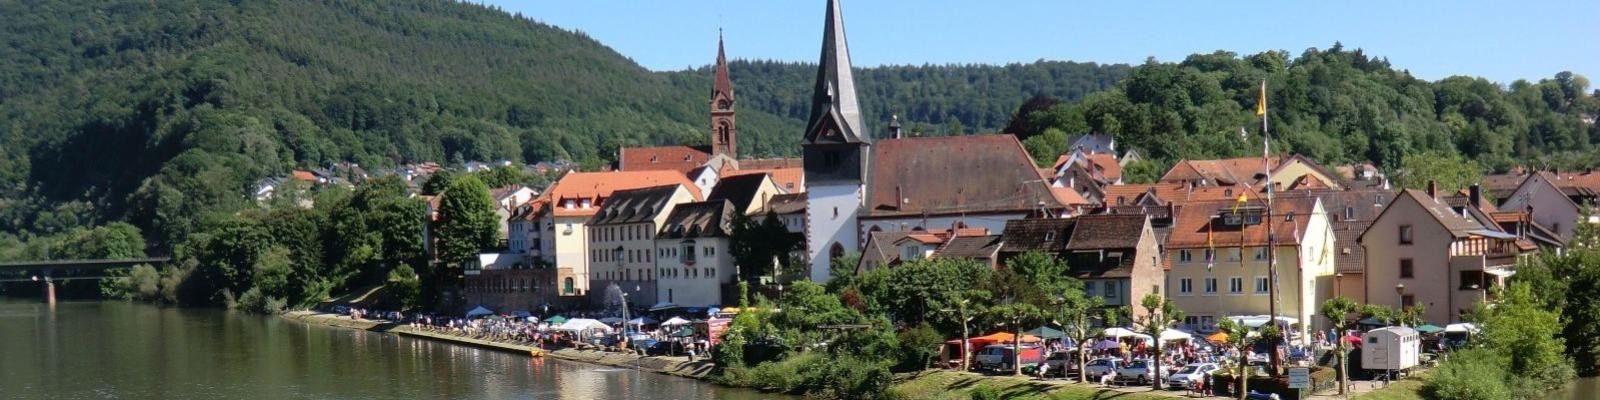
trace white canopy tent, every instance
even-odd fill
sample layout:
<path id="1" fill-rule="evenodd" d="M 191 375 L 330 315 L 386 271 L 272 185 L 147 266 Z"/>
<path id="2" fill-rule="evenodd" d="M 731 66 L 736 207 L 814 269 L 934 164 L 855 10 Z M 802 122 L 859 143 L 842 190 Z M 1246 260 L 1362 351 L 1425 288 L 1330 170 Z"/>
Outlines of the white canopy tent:
<path id="1" fill-rule="evenodd" d="M 1177 329 L 1169 328 L 1161 332 L 1159 338 L 1163 342 L 1189 340 L 1193 338 L 1193 333 L 1188 332 Z"/>
<path id="2" fill-rule="evenodd" d="M 1447 325 L 1444 329 L 1444 332 L 1477 333 L 1480 329 L 1476 324 L 1470 323 L 1455 323 Z"/>
<path id="3" fill-rule="evenodd" d="M 1115 327 L 1105 329 L 1102 336 L 1118 340 L 1126 338 L 1136 338 L 1150 344 L 1155 339 L 1149 335 L 1136 332 L 1126 328 Z"/>
<path id="4" fill-rule="evenodd" d="M 683 319 L 679 317 L 673 317 L 668 320 L 661 323 L 662 326 L 672 326 L 685 325 L 690 324 L 690 321 Z"/>
<path id="5" fill-rule="evenodd" d="M 628 324 L 632 326 L 653 325 L 658 324 L 656 323 L 660 322 L 648 317 L 640 317 L 632 320 L 628 321 Z"/>
<path id="6" fill-rule="evenodd" d="M 1227 318 L 1239 324 L 1252 328 L 1259 328 L 1267 324 L 1273 318 L 1267 315 L 1252 315 L 1250 316 L 1231 316 Z M 1298 319 L 1281 315 L 1276 317 L 1280 324 L 1287 325 L 1298 324 Z"/>
<path id="7" fill-rule="evenodd" d="M 555 329 L 561 331 L 583 332 L 585 331 L 596 330 L 604 332 L 609 332 L 613 329 L 606 324 L 598 320 L 582 318 L 574 318 L 554 328 Z"/>

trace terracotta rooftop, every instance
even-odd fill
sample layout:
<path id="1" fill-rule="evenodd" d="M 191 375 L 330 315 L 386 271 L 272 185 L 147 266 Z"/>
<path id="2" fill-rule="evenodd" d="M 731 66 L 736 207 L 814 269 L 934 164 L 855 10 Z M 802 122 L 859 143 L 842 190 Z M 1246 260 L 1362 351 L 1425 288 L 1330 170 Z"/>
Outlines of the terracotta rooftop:
<path id="1" fill-rule="evenodd" d="M 1109 215 L 1089 215 L 1077 217 L 1077 221 L 1065 250 L 1081 250 L 1127 248 L 1136 248 L 1139 240 L 1142 235 L 1146 217 L 1143 215 L 1131 214 Z"/>
<path id="2" fill-rule="evenodd" d="M 772 179 L 776 185 L 787 193 L 797 193 L 805 191 L 804 182 L 804 173 L 803 169 L 798 167 L 790 168 L 764 169 L 755 169 L 745 168 L 743 162 L 741 162 L 741 169 L 735 170 L 724 170 L 722 176 L 725 179 L 731 177 L 755 174 L 766 174 L 771 175 Z"/>
<path id="3" fill-rule="evenodd" d="M 732 176 L 721 179 L 706 197 L 706 201 L 729 200 L 737 210 L 746 210 L 756 198 L 764 183 L 768 182 L 768 174 L 746 174 Z"/>
<path id="4" fill-rule="evenodd" d="M 1041 205 L 1054 208 L 1063 206 L 1054 196 L 1046 180 L 1035 168 L 1032 159 L 1013 135 L 974 135 L 973 136 L 923 137 L 879 140 L 873 146 L 866 196 L 867 216 L 878 216 L 1027 211 L 1036 209 Z"/>
<path id="5" fill-rule="evenodd" d="M 1207 160 L 1182 160 L 1177 163 L 1158 180 L 1162 182 L 1177 182 L 1199 180 L 1204 179 L 1215 185 L 1255 185 L 1263 176 L 1263 160 L 1259 157 L 1245 157 L 1241 158 Z M 1269 168 L 1277 169 L 1281 161 L 1281 157 L 1274 156 L 1267 160 Z"/>
<path id="6" fill-rule="evenodd" d="M 315 174 L 310 171 L 302 170 L 294 170 L 291 174 L 292 178 L 297 180 L 309 182 L 316 182 L 317 178 Z"/>
<path id="7" fill-rule="evenodd" d="M 646 171 L 659 170 L 676 171 L 681 174 L 686 174 L 690 171 L 706 163 L 710 159 L 711 150 L 709 146 L 660 146 L 656 147 L 625 147 L 621 149 L 619 157 L 619 171 Z"/>
<path id="8" fill-rule="evenodd" d="M 934 253 L 934 258 L 988 259 L 995 256 L 1001 244 L 1001 235 L 983 235 L 981 236 L 959 236 L 952 238 L 948 241 Z"/>
<path id="9" fill-rule="evenodd" d="M 803 168 L 803 159 L 797 157 L 793 158 L 777 158 L 755 159 L 742 159 L 738 161 L 740 169 L 751 170 L 765 170 L 778 169 L 799 168 Z"/>
<path id="10" fill-rule="evenodd" d="M 549 188 L 538 200 L 552 202 L 550 206 L 556 216 L 593 216 L 603 205 L 605 199 L 611 196 L 615 191 L 673 184 L 682 184 L 696 200 L 703 198 L 699 190 L 680 173 L 666 170 L 644 171 L 572 172 L 565 175 Z M 579 204 L 569 208 L 562 202 L 570 199 Z M 592 205 L 587 208 L 581 207 L 581 200 L 589 200 Z"/>
<path id="11" fill-rule="evenodd" d="M 1166 246 L 1171 249 L 1216 247 L 1265 246 L 1268 238 L 1265 222 L 1240 226 L 1226 224 L 1219 215 L 1233 210 L 1238 202 L 1231 200 L 1197 201 L 1186 204 L 1179 210 L 1172 229 L 1167 237 Z M 1299 243 L 1317 199 L 1313 197 L 1289 197 L 1276 199 L 1273 204 L 1272 223 L 1278 245 L 1294 245 Z M 1264 208 L 1264 200 L 1251 198 L 1242 208 L 1247 209 L 1251 207 Z"/>
<path id="12" fill-rule="evenodd" d="M 764 209 L 758 212 L 764 214 L 769 212 L 777 214 L 788 214 L 804 212 L 807 206 L 807 198 L 806 193 L 802 192 L 801 193 L 781 194 L 775 196 L 769 200 Z"/>

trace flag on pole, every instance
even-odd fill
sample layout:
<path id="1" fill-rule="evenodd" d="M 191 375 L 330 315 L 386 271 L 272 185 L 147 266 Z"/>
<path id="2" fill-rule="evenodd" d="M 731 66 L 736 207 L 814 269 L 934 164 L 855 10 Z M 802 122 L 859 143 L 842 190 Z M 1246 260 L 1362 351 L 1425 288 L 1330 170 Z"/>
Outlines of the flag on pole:
<path id="1" fill-rule="evenodd" d="M 1212 272 L 1214 265 L 1215 246 L 1213 234 L 1214 232 L 1213 227 L 1215 223 L 1215 219 L 1212 219 L 1207 226 L 1208 230 L 1207 235 L 1207 248 L 1206 252 L 1207 272 Z"/>
<path id="2" fill-rule="evenodd" d="M 1256 116 L 1261 117 L 1266 116 L 1266 84 L 1265 80 L 1263 80 L 1260 87 L 1258 102 L 1256 112 Z"/>

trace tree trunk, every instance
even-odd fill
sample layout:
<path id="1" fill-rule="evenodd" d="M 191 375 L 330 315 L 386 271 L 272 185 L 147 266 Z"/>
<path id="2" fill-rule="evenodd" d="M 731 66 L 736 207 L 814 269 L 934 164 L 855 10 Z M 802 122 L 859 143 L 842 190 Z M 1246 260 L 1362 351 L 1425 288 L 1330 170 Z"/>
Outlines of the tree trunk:
<path id="1" fill-rule="evenodd" d="M 968 323 L 964 314 L 962 316 L 962 348 L 960 352 L 962 371 L 965 372 L 970 371 L 969 358 L 970 345 L 969 338 L 970 337 Z"/>
<path id="2" fill-rule="evenodd" d="M 1247 400 L 1248 389 L 1247 391 L 1248 378 L 1252 375 L 1248 363 L 1248 357 L 1246 351 L 1240 351 L 1240 365 L 1239 382 L 1237 395 L 1239 400 Z"/>
<path id="3" fill-rule="evenodd" d="M 1339 377 L 1339 383 L 1340 385 L 1339 392 L 1341 396 L 1346 396 L 1349 384 L 1347 372 L 1347 353 L 1344 348 L 1343 338 L 1340 338 L 1341 342 L 1339 346 L 1337 346 L 1336 351 L 1339 351 L 1339 370 L 1336 371 Z"/>
<path id="4" fill-rule="evenodd" d="M 1013 344 L 1013 369 L 1014 375 L 1021 375 L 1020 358 L 1020 350 L 1022 338 L 1022 333 L 1020 327 L 1020 320 L 1014 320 L 1014 328 L 1015 334 Z"/>
<path id="5" fill-rule="evenodd" d="M 1151 372 L 1152 378 L 1152 385 L 1153 389 L 1158 391 L 1162 389 L 1161 375 L 1161 360 L 1164 355 L 1162 349 L 1162 344 L 1160 338 L 1160 332 L 1156 332 L 1155 336 L 1156 338 L 1154 349 L 1154 353 L 1152 357 L 1152 363 L 1153 367 Z"/>
<path id="6" fill-rule="evenodd" d="M 1086 367 L 1087 353 L 1084 343 L 1088 338 L 1084 336 L 1083 340 L 1078 340 L 1077 347 L 1079 372 L 1080 376 L 1079 383 L 1087 383 Z"/>

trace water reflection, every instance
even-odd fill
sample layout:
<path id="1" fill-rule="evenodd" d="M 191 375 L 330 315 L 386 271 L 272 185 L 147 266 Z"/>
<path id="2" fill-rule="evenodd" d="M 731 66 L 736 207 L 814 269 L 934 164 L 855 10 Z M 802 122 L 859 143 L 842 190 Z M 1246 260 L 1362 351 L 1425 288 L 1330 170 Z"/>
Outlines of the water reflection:
<path id="1" fill-rule="evenodd" d="M 478 349 L 376 333 L 311 326 L 277 319 L 233 314 L 215 310 L 184 310 L 115 302 L 61 303 L 53 314 L 41 303 L 10 301 L 0 305 L 0 399 L 152 398 L 173 399 L 255 398 L 266 399 L 297 398 L 381 399 L 408 398 L 493 399 L 752 399 L 773 397 L 765 394 L 721 388 L 696 381 L 621 368 L 603 367 Z"/>

